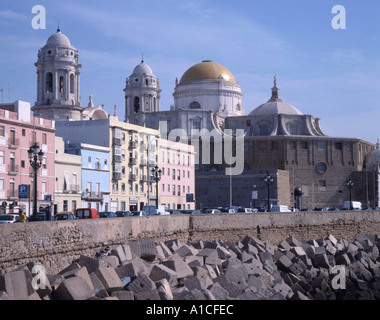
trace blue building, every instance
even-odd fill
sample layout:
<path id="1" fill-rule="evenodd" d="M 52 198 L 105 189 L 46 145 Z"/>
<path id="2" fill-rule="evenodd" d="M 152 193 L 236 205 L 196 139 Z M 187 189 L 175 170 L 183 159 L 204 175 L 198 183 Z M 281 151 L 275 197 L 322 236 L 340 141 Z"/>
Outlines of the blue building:
<path id="1" fill-rule="evenodd" d="M 101 146 L 83 143 L 73 143 L 71 144 L 66 144 L 65 149 L 66 153 L 81 155 L 81 179 L 82 183 L 81 188 L 82 192 L 81 199 L 81 207 L 94 208 L 99 212 L 104 211 L 109 211 L 110 179 L 110 148 Z"/>

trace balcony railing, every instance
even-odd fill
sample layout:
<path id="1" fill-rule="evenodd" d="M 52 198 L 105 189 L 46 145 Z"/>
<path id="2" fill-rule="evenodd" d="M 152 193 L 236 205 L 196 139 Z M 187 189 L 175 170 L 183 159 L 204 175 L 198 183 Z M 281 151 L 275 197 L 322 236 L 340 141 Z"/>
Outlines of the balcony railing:
<path id="1" fill-rule="evenodd" d="M 11 164 L 9 164 L 8 167 L 8 174 L 18 174 L 20 172 L 19 167 L 19 165 Z"/>
<path id="2" fill-rule="evenodd" d="M 129 174 L 129 180 L 132 181 L 136 181 L 137 179 L 137 178 L 136 174 Z"/>
<path id="3" fill-rule="evenodd" d="M 113 162 L 116 163 L 121 163 L 122 161 L 122 157 L 119 155 L 113 155 Z"/>
<path id="4" fill-rule="evenodd" d="M 20 140 L 15 138 L 9 138 L 8 141 L 8 146 L 11 148 L 17 148 L 20 144 Z"/>
<path id="5" fill-rule="evenodd" d="M 140 177 L 140 181 L 143 182 L 147 182 L 147 176 L 145 175 L 141 176 Z"/>
<path id="6" fill-rule="evenodd" d="M 130 141 L 129 144 L 129 148 L 131 149 L 135 149 L 137 146 L 137 142 L 135 141 Z"/>
<path id="7" fill-rule="evenodd" d="M 102 192 L 89 191 L 85 191 L 83 192 L 82 193 L 82 199 L 90 199 L 99 200 L 103 199 L 103 195 Z"/>
<path id="8" fill-rule="evenodd" d="M 119 138 L 113 138 L 112 143 L 113 141 L 113 145 L 117 146 L 121 146 L 122 144 L 121 143 L 121 139 Z"/>
<path id="9" fill-rule="evenodd" d="M 132 157 L 130 157 L 129 160 L 129 165 L 136 165 L 137 161 L 137 159 Z"/>
<path id="10" fill-rule="evenodd" d="M 113 180 L 120 180 L 122 179 L 122 175 L 121 172 L 114 172 L 112 173 L 113 177 Z"/>
<path id="11" fill-rule="evenodd" d="M 18 199 L 18 194 L 17 190 L 13 189 L 15 190 L 10 189 L 12 190 L 8 190 L 7 197 L 9 199 Z"/>
<path id="12" fill-rule="evenodd" d="M 75 184 L 72 184 L 68 185 L 64 184 L 63 187 L 63 193 L 74 193 L 80 191 L 80 186 Z"/>

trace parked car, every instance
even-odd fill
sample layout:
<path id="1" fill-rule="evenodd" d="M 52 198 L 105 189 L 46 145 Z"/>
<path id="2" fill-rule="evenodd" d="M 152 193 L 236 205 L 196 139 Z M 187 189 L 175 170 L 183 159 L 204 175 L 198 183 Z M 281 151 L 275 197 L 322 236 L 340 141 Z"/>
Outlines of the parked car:
<path id="1" fill-rule="evenodd" d="M 113 212 L 99 212 L 98 214 L 99 218 L 113 218 L 118 216 Z"/>
<path id="2" fill-rule="evenodd" d="M 284 205 L 273 205 L 271 209 L 271 212 L 292 212 L 292 211 L 288 206 Z"/>
<path id="3" fill-rule="evenodd" d="M 339 208 L 332 207 L 328 208 L 329 210 L 327 211 L 340 211 L 340 209 Z"/>
<path id="4" fill-rule="evenodd" d="M 76 220 L 77 218 L 74 214 L 70 213 L 60 213 L 55 215 L 54 220 L 58 221 L 63 220 Z"/>
<path id="5" fill-rule="evenodd" d="M 130 211 L 116 211 L 115 213 L 117 217 L 128 217 L 133 216 L 133 213 Z"/>
<path id="6" fill-rule="evenodd" d="M 266 212 L 267 211 L 265 207 L 263 206 L 257 206 L 255 207 L 258 211 L 259 212 Z"/>
<path id="7" fill-rule="evenodd" d="M 135 216 L 142 216 L 146 215 L 146 213 L 145 215 L 143 211 L 132 211 L 134 217 Z"/>
<path id="8" fill-rule="evenodd" d="M 200 211 L 204 214 L 214 214 L 221 213 L 221 211 L 217 209 L 203 209 Z"/>
<path id="9" fill-rule="evenodd" d="M 217 209 L 216 210 L 222 211 L 220 212 L 222 213 L 236 213 L 235 209 L 231 209 L 224 208 L 220 209 L 221 210 Z"/>
<path id="10" fill-rule="evenodd" d="M 193 210 L 178 210 L 183 214 L 192 214 Z"/>
<path id="11" fill-rule="evenodd" d="M 172 215 L 176 215 L 181 214 L 183 213 L 179 210 L 177 210 L 169 209 L 168 212 Z"/>
<path id="12" fill-rule="evenodd" d="M 249 213 L 257 213 L 258 211 L 258 209 L 256 208 L 240 208 L 239 207 L 238 212 Z"/>
<path id="13" fill-rule="evenodd" d="M 311 212 L 314 210 L 310 208 L 304 208 L 302 209 L 300 210 L 302 211 L 306 211 Z"/>
<path id="14" fill-rule="evenodd" d="M 92 219 L 99 218 L 97 210 L 93 208 L 78 208 L 77 210 L 76 208 L 75 214 L 78 219 Z"/>
<path id="15" fill-rule="evenodd" d="M 19 216 L 15 214 L 4 214 L 0 215 L 0 224 L 7 224 L 17 222 L 19 220 Z"/>
<path id="16" fill-rule="evenodd" d="M 352 206 L 353 211 L 354 210 L 360 210 L 362 209 L 362 205 L 361 202 L 355 201 L 351 201 L 351 205 L 350 206 L 350 201 L 345 201 L 343 207 L 343 208 L 347 208 L 345 209 L 350 210 Z"/>
<path id="17" fill-rule="evenodd" d="M 192 214 L 202 214 L 202 211 L 200 210 L 194 210 L 193 209 Z"/>

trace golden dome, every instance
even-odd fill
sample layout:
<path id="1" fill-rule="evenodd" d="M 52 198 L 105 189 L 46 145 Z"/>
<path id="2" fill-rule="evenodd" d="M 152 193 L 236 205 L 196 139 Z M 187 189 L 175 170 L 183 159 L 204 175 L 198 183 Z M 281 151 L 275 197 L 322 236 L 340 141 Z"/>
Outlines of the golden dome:
<path id="1" fill-rule="evenodd" d="M 193 66 L 188 69 L 183 75 L 180 81 L 180 84 L 186 84 L 190 82 L 202 80 L 219 80 L 219 77 L 222 77 L 222 81 L 225 82 L 231 83 L 238 86 L 238 85 L 232 73 L 228 69 L 221 65 L 209 60 L 205 60 Z"/>

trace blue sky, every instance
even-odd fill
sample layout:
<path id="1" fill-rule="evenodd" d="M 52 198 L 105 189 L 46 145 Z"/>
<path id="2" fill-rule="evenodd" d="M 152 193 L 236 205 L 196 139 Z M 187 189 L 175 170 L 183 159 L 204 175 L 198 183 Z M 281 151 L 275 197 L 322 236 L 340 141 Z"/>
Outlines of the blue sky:
<path id="1" fill-rule="evenodd" d="M 38 49 L 44 46 L 48 37 L 56 31 L 59 19 L 61 31 L 68 36 L 73 46 L 78 49 L 81 65 L 81 89 L 82 105 L 86 106 L 91 93 L 96 105 L 104 104 L 107 111 L 111 113 L 116 103 L 120 119 L 124 119 L 124 100 L 123 91 L 125 80 L 140 61 L 143 52 L 145 62 L 151 66 L 155 74 L 159 78 L 162 91 L 161 110 L 167 110 L 173 102 L 172 94 L 176 77 L 180 78 L 188 68 L 204 59 L 212 60 L 225 66 L 233 73 L 243 91 L 243 104 L 246 114 L 270 98 L 270 89 L 273 84 L 273 75 L 277 74 L 280 96 L 303 112 L 321 118 L 321 126 L 325 134 L 333 136 L 356 137 L 375 143 L 380 134 L 377 129 L 380 117 L 380 4 L 372 0 L 355 1 L 315 0 L 269 0 L 265 1 L 247 0 L 156 0 L 60 1 L 0 0 L 0 84 L 4 90 L 4 101 L 20 99 L 34 103 L 36 98 L 36 63 Z M 34 30 L 31 25 L 33 5 L 42 4 L 46 9 L 46 30 Z M 331 25 L 334 14 L 330 11 L 337 4 L 345 6 L 347 30 L 334 30 Z"/>

